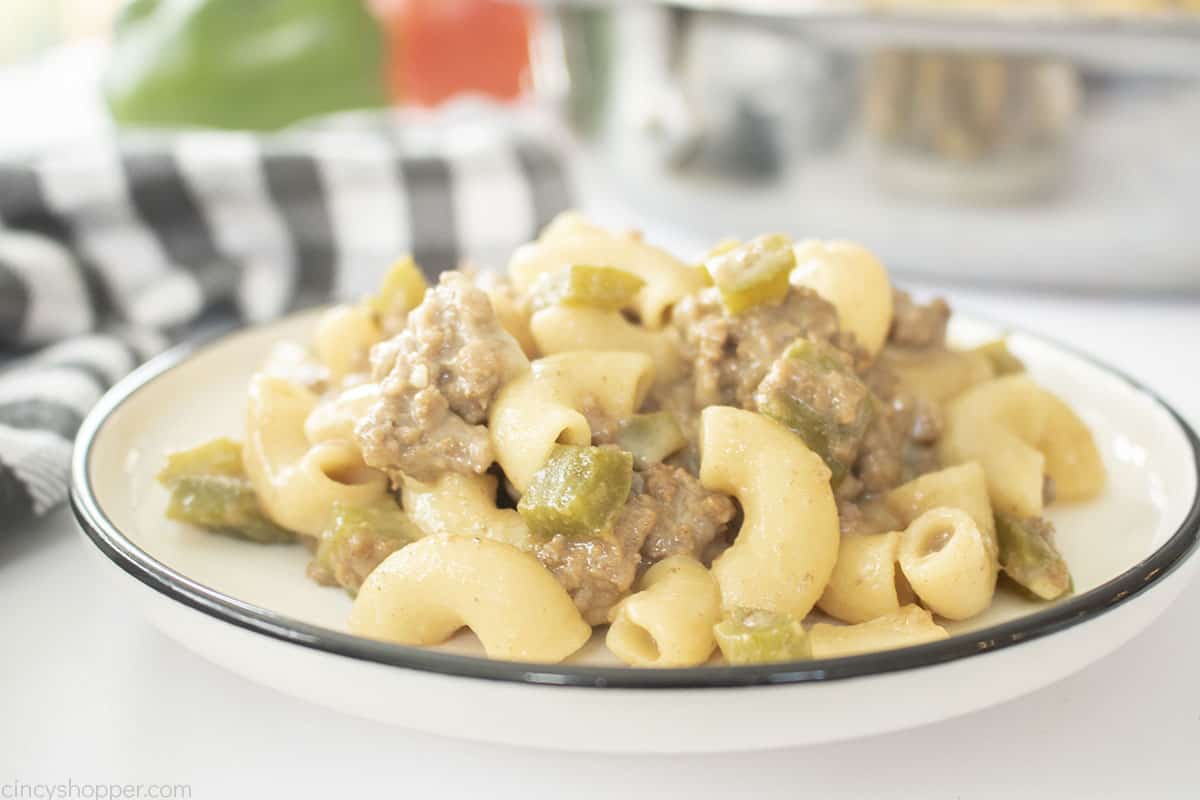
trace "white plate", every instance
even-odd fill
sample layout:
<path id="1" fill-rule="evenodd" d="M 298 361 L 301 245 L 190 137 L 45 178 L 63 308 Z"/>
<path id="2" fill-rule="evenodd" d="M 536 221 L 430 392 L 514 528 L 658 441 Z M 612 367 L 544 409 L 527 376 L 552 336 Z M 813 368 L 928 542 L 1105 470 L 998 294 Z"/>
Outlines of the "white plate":
<path id="1" fill-rule="evenodd" d="M 261 546 L 205 533 L 164 520 L 166 493 L 153 481 L 166 453 L 224 434 L 240 438 L 248 378 L 277 340 L 308 337 L 315 317 L 312 312 L 165 354 L 135 372 L 111 390 L 83 423 L 73 465 L 72 507 L 86 536 L 117 570 L 111 571 L 157 625 L 197 653 L 275 689 L 350 713 L 444 735 L 535 746 L 581 750 L 654 752 L 729 751 L 832 741 L 920 725 L 999 703 L 1059 680 L 1125 643 L 1167 607 L 1195 571 L 1200 509 L 1197 493 L 1200 443 L 1179 416 L 1148 391 L 1095 362 L 1029 335 L 1012 334 L 1010 344 L 1039 382 L 1068 400 L 1091 426 L 1109 469 L 1111 486 L 1099 501 L 1050 511 L 1075 580 L 1076 595 L 1049 607 L 1003 595 L 985 615 L 954 627 L 949 640 L 885 653 L 788 664 L 653 671 L 617 667 L 596 639 L 565 666 L 487 661 L 469 633 L 434 651 L 364 640 L 344 632 L 351 600 L 340 590 L 319 587 L 303 575 L 308 553 L 302 546 Z M 995 326 L 956 318 L 951 337 L 963 344 L 1001 334 Z"/>

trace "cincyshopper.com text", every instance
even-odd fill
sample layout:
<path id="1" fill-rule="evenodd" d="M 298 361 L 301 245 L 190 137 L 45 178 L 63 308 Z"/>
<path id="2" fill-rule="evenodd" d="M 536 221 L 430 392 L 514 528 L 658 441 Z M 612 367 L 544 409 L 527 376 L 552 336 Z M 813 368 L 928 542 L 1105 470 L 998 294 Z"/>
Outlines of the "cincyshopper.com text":
<path id="1" fill-rule="evenodd" d="M 31 782 L 15 780 L 0 783 L 0 800 L 192 800 L 191 784 L 152 783 L 80 782 L 69 779 L 64 782 Z"/>

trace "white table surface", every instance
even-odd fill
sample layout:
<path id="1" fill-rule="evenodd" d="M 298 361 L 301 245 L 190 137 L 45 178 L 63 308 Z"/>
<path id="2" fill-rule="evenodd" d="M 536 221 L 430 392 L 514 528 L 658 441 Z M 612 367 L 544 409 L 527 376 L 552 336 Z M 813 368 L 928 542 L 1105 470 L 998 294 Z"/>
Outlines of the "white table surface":
<path id="1" fill-rule="evenodd" d="M 445 740 L 339 715 L 248 682 L 193 655 L 144 621 L 114 588 L 62 510 L 0 538 L 0 796 L 10 782 L 187 783 L 193 798 L 275 797 L 282 781 L 291 797 L 343 797 L 370 788 L 415 798 L 474 796 L 492 798 L 685 796 L 689 798 L 788 797 L 1038 798 L 1200 797 L 1196 750 L 1200 737 L 1200 645 L 1196 633 L 1200 607 L 1200 584 L 1192 585 L 1162 618 L 1125 648 L 1067 680 L 1009 704 L 921 729 L 830 746 L 726 756 L 662 757 L 562 754 Z M 1200 302 L 1119 302 L 952 292 L 958 307 L 999 317 L 1097 352 L 1157 389 L 1193 420 L 1200 420 L 1200 380 L 1195 376 L 1195 352 L 1200 345 Z"/>

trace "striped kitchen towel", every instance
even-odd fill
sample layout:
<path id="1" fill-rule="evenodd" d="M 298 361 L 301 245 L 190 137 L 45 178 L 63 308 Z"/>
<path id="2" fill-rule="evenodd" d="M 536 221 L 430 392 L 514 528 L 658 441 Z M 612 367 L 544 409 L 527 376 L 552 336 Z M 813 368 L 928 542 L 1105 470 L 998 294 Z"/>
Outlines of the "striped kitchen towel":
<path id="1" fill-rule="evenodd" d="M 129 136 L 55 152 L 21 163 L 0 163 L 0 531 L 65 499 L 72 440 L 83 416 L 107 388 L 149 355 L 215 321 L 255 322 L 334 298 L 369 292 L 389 263 L 410 251 L 431 275 L 467 260 L 484 267 L 502 265 L 510 250 L 529 239 L 569 202 L 567 174 L 557 139 L 546 126 L 387 114 L 341 118 L 335 122 L 266 136 L 214 131 Z"/>

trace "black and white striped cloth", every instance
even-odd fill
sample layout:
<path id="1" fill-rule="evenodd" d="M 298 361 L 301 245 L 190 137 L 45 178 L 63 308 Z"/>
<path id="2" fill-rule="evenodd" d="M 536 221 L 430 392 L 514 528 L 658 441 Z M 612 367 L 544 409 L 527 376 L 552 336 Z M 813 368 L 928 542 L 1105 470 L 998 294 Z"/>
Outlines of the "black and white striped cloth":
<path id="1" fill-rule="evenodd" d="M 396 256 L 411 251 L 430 275 L 468 260 L 485 266 L 498 264 L 569 203 L 567 174 L 556 139 L 535 126 L 420 121 L 397 115 L 361 117 L 269 136 L 207 131 L 93 142 L 19 163 L 0 163 L 0 531 L 65 499 L 72 439 L 84 415 L 107 388 L 146 357 L 217 317 L 255 323 L 301 307 L 369 291 Z"/>

